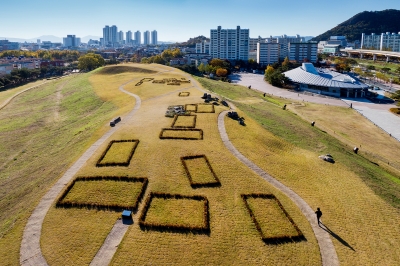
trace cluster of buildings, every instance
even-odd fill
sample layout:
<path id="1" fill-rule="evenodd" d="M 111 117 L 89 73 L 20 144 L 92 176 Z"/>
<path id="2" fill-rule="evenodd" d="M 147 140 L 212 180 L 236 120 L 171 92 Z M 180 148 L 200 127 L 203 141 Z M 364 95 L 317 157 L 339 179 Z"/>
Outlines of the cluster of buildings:
<path id="1" fill-rule="evenodd" d="M 106 25 L 103 29 L 103 36 L 99 42 L 100 46 L 105 47 L 120 47 L 124 45 L 130 46 L 137 45 L 137 46 L 144 45 L 157 45 L 158 43 L 157 32 L 158 31 L 154 30 L 150 32 L 148 30 L 143 33 L 143 39 L 141 38 L 142 36 L 141 32 L 139 31 L 132 33 L 132 31 L 127 31 L 125 35 L 125 40 L 123 31 L 118 31 L 117 26 L 114 25 L 110 27 Z"/>
<path id="2" fill-rule="evenodd" d="M 238 25 L 236 29 L 223 29 L 220 25 L 215 29 L 210 29 L 210 42 L 205 41 L 196 44 L 195 52 L 211 56 L 211 58 L 217 58 L 235 61 L 240 60 L 247 61 L 251 59 L 263 66 L 277 62 L 287 57 L 291 60 L 313 62 L 317 62 L 317 52 L 318 44 L 315 42 L 306 42 L 305 38 L 298 35 L 294 36 L 290 36 L 284 35 L 275 37 L 263 38 L 259 36 L 258 38 L 250 38 L 250 33 L 249 29 L 242 29 Z"/>
<path id="3" fill-rule="evenodd" d="M 0 77 L 11 73 L 12 70 L 23 69 L 21 68 L 32 69 L 38 69 L 46 67 L 61 67 L 65 66 L 65 62 L 62 60 L 45 60 L 37 58 L 27 57 L 22 56 L 18 57 L 12 57 L 0 58 Z"/>
<path id="4" fill-rule="evenodd" d="M 366 33 L 362 33 L 361 44 L 361 48 L 363 49 L 372 50 L 389 51 L 396 52 L 400 52 L 400 32 L 396 33 L 395 33 L 385 32 L 387 33 L 382 33 L 379 35 L 374 34 L 376 33 L 372 33 L 369 35 L 364 34 Z"/>

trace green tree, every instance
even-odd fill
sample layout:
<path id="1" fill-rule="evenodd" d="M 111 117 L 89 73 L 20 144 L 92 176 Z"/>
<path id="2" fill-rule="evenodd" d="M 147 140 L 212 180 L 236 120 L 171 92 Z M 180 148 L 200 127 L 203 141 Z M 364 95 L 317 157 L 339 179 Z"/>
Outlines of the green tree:
<path id="1" fill-rule="evenodd" d="M 198 66 L 198 70 L 202 73 L 204 73 L 206 70 L 206 68 L 204 64 L 202 63 Z"/>
<path id="2" fill-rule="evenodd" d="M 97 54 L 91 53 L 89 53 L 78 58 L 78 68 L 82 70 L 85 70 L 90 71 L 97 68 L 105 65 L 105 62 L 102 56 Z"/>
<path id="3" fill-rule="evenodd" d="M 275 71 L 275 69 L 270 65 L 268 65 L 265 71 L 265 77 L 272 75 Z"/>

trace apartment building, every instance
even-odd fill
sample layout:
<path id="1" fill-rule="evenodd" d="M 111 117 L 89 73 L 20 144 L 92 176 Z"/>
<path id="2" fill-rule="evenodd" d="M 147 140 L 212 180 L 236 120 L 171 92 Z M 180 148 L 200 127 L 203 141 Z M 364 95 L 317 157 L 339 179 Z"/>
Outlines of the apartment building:
<path id="1" fill-rule="evenodd" d="M 134 34 L 134 38 L 135 42 L 136 45 L 140 45 L 142 43 L 141 40 L 141 33 L 140 31 L 136 31 Z"/>
<path id="2" fill-rule="evenodd" d="M 10 74 L 12 70 L 17 69 L 27 68 L 28 69 L 39 69 L 41 64 L 41 59 L 37 58 L 33 58 L 15 57 L 11 58 L 10 56 L 10 58 L 0 59 L 0 76 L 7 75 L 5 74 Z"/>
<path id="3" fill-rule="evenodd" d="M 127 31 L 126 34 L 126 44 L 132 44 L 132 32 L 131 31 Z"/>
<path id="4" fill-rule="evenodd" d="M 155 30 L 154 29 L 151 33 L 151 44 L 153 45 L 157 45 L 158 41 L 157 31 Z"/>
<path id="5" fill-rule="evenodd" d="M 216 58 L 232 60 L 242 60 L 247 61 L 249 54 L 249 29 L 242 29 L 238 25 L 236 29 L 222 29 L 220 25 L 218 28 L 210 30 L 210 54 L 212 58 Z"/>
<path id="6" fill-rule="evenodd" d="M 400 52 L 400 32 L 396 33 L 392 33 L 388 32 L 377 35 L 373 32 L 371 35 L 367 35 L 364 33 L 362 33 L 361 44 L 361 48 L 364 49 L 368 49 L 386 51 Z"/>
<path id="7" fill-rule="evenodd" d="M 290 61 L 295 60 L 298 62 L 308 61 L 314 63 L 316 63 L 318 58 L 317 57 L 318 43 L 316 42 L 290 42 L 288 45 L 289 56 L 288 57 Z"/>
<path id="8" fill-rule="evenodd" d="M 149 31 L 145 31 L 143 34 L 143 44 L 145 45 L 149 45 L 150 43 L 150 33 Z"/>
<path id="9" fill-rule="evenodd" d="M 257 43 L 257 63 L 264 66 L 275 63 L 279 61 L 279 44 L 277 43 L 261 42 Z"/>
<path id="10" fill-rule="evenodd" d="M 202 41 L 201 43 L 196 43 L 195 52 L 195 53 L 210 54 L 210 42 L 206 41 Z"/>
<path id="11" fill-rule="evenodd" d="M 81 43 L 81 39 L 76 37 L 75 35 L 67 35 L 67 37 L 63 38 L 63 46 L 69 48 L 79 47 Z"/>
<path id="12" fill-rule="evenodd" d="M 16 42 L 11 42 L 7 40 L 0 40 L 0 51 L 7 50 L 19 50 L 20 48 L 20 43 Z"/>

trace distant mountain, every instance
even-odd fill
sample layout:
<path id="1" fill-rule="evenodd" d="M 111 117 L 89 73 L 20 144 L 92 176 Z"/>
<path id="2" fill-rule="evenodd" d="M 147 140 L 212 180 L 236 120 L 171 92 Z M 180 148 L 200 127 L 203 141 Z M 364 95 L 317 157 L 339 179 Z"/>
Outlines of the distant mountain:
<path id="1" fill-rule="evenodd" d="M 361 40 L 361 33 L 369 34 L 374 33 L 379 34 L 389 32 L 393 32 L 397 33 L 400 32 L 400 10 L 388 9 L 389 10 L 377 11 L 367 11 L 361 12 L 328 31 L 312 39 L 314 41 L 324 41 L 328 40 L 330 36 L 346 36 L 348 41 Z"/>
<path id="2" fill-rule="evenodd" d="M 201 36 L 193 37 L 195 38 L 190 38 L 189 40 L 185 42 L 177 43 L 178 46 L 182 46 L 195 47 L 196 43 L 199 43 L 205 40 L 208 41 L 210 41 L 210 39 L 202 35 Z"/>
<path id="3" fill-rule="evenodd" d="M 44 35 L 39 37 L 28 39 L 17 38 L 7 37 L 0 37 L 0 40 L 4 40 L 5 39 L 10 41 L 11 42 L 22 42 L 20 43 L 29 42 L 37 42 L 37 39 L 39 39 L 42 41 L 60 42 L 63 42 L 63 39 L 59 37 L 51 35 Z"/>

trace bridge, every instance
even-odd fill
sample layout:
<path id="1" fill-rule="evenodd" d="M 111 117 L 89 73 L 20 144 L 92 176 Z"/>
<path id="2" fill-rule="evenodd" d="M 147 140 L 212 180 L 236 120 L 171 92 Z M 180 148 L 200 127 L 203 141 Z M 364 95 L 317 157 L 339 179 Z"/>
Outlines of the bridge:
<path id="1" fill-rule="evenodd" d="M 339 51 L 346 53 L 348 53 L 349 57 L 356 55 L 360 57 L 360 59 L 362 59 L 364 55 L 370 55 L 372 56 L 374 61 L 377 59 L 377 56 L 382 56 L 386 57 L 386 62 L 389 62 L 390 58 L 396 58 L 400 59 L 400 52 L 385 51 L 377 50 L 354 49 L 342 49 Z"/>

